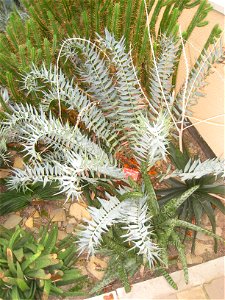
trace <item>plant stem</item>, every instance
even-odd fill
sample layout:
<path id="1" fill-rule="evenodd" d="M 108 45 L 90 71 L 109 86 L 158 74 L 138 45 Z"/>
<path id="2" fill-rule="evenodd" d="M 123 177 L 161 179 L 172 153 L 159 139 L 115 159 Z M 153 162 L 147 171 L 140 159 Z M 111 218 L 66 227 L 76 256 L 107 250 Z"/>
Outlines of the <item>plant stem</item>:
<path id="1" fill-rule="evenodd" d="M 147 167 L 143 165 L 142 166 L 142 177 L 145 185 L 146 193 L 147 191 L 148 201 L 148 206 L 150 210 L 151 215 L 154 216 L 158 214 L 159 210 L 159 206 L 156 195 L 154 189 L 154 188 L 150 179 L 149 175 L 147 171 Z"/>

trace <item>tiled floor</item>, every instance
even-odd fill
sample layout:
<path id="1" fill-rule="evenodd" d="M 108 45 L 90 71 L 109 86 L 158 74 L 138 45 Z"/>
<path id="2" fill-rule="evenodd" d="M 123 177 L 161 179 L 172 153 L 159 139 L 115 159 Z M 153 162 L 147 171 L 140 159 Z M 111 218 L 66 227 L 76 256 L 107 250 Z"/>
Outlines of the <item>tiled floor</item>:
<path id="1" fill-rule="evenodd" d="M 225 299 L 225 257 L 221 257 L 214 260 L 189 268 L 189 283 L 187 286 L 184 282 L 182 270 L 170 274 L 178 285 L 178 291 L 174 291 L 167 283 L 163 277 L 159 277 L 136 284 L 132 287 L 132 291 L 127 295 L 122 287 L 113 292 L 89 299 L 92 300 L 127 300 L 131 299 L 136 300 L 176 299 L 184 300 L 207 299 L 215 300 L 220 299 Z"/>

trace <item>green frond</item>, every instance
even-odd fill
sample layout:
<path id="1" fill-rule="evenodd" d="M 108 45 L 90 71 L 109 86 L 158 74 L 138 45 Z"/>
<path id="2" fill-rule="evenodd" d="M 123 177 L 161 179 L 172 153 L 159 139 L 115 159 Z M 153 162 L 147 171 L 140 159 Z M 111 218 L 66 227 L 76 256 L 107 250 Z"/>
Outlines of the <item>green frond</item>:
<path id="1" fill-rule="evenodd" d="M 186 284 L 188 284 L 189 279 L 188 272 L 187 262 L 185 252 L 185 248 L 180 239 L 177 233 L 173 232 L 171 234 L 171 238 L 178 252 L 180 261 L 181 261 L 182 266 L 184 274 L 184 276 Z"/>
<path id="2" fill-rule="evenodd" d="M 183 193 L 182 194 L 181 196 L 174 198 L 167 202 L 163 207 L 160 212 L 160 217 L 167 219 L 175 216 L 177 212 L 177 209 L 192 195 L 195 191 L 199 189 L 199 185 L 195 185 L 197 186 L 192 187 Z"/>
<path id="3" fill-rule="evenodd" d="M 119 33 L 120 16 L 120 12 L 121 8 L 119 3 L 115 3 L 115 7 L 114 5 L 113 9 L 111 23 L 109 27 L 111 31 L 115 36 L 116 37 L 118 37 Z"/>
<path id="4" fill-rule="evenodd" d="M 91 295 L 95 295 L 95 294 L 100 292 L 101 291 L 107 286 L 109 285 L 117 279 L 117 273 L 116 275 L 114 271 L 113 273 L 112 273 L 108 275 L 108 273 L 106 273 L 105 277 L 100 281 L 96 283 L 92 289 L 90 290 L 89 294 Z"/>
<path id="5" fill-rule="evenodd" d="M 142 169 L 142 173 L 144 185 L 143 183 L 143 189 L 146 194 L 148 198 L 147 197 L 148 208 L 151 216 L 156 216 L 159 212 L 159 205 L 157 200 L 155 191 L 152 184 L 151 180 L 148 173 L 147 174 L 147 169 L 143 164 Z"/>
<path id="6" fill-rule="evenodd" d="M 123 285 L 124 288 L 126 293 L 130 292 L 131 290 L 131 286 L 129 282 L 128 275 L 122 260 L 119 260 L 118 263 L 118 275 L 119 279 Z"/>
<path id="7" fill-rule="evenodd" d="M 157 267 L 157 268 L 159 271 L 164 277 L 170 285 L 172 287 L 176 290 L 178 290 L 178 286 L 177 285 L 173 279 L 168 272 L 164 269 L 160 267 Z"/>
<path id="8" fill-rule="evenodd" d="M 170 221 L 167 221 L 168 224 L 172 223 L 174 226 L 179 227 L 185 228 L 199 232 L 201 232 L 212 237 L 222 241 L 224 241 L 224 239 L 216 234 L 215 234 L 212 232 L 203 228 L 188 222 L 182 220 L 174 219 Z"/>

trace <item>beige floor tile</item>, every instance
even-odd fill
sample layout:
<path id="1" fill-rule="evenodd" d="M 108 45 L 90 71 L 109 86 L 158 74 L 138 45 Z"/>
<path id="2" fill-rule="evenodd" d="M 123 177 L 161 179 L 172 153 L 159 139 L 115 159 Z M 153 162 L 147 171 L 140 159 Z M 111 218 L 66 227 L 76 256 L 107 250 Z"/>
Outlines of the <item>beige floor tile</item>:
<path id="1" fill-rule="evenodd" d="M 118 300 L 118 297 L 116 292 L 114 291 L 111 292 L 97 296 L 91 298 L 85 299 L 88 300 L 90 299 L 91 300 Z"/>
<path id="2" fill-rule="evenodd" d="M 225 277 L 221 277 L 219 278 L 218 278 L 209 283 L 205 284 L 204 283 L 204 288 L 206 292 L 208 295 L 209 299 L 215 300 L 216 299 L 225 299 Z"/>
<path id="3" fill-rule="evenodd" d="M 172 277 L 177 284 L 180 292 L 190 290 L 194 287 L 199 286 L 214 279 L 214 278 L 218 278 L 224 275 L 225 266 L 224 261 L 224 257 L 221 257 L 214 260 L 195 266 L 189 268 L 189 283 L 187 286 L 184 279 L 183 271 L 177 271 L 171 274 Z M 124 300 L 129 299 L 137 300 L 166 299 L 167 295 L 174 295 L 175 291 L 167 282 L 164 277 L 160 276 L 146 281 L 134 284 L 130 293 L 125 292 L 124 288 L 117 289 L 117 293 L 120 300 Z M 186 298 L 189 299 L 196 299 L 194 298 Z"/>
<path id="4" fill-rule="evenodd" d="M 177 300 L 177 298 L 176 294 L 172 294 L 168 295 L 165 295 L 167 296 L 153 298 L 153 300 L 163 300 L 172 299 Z"/>
<path id="5" fill-rule="evenodd" d="M 207 299 L 207 298 L 202 286 L 199 286 L 177 293 L 177 299 L 185 300 L 194 299 L 192 300 L 201 299 Z"/>

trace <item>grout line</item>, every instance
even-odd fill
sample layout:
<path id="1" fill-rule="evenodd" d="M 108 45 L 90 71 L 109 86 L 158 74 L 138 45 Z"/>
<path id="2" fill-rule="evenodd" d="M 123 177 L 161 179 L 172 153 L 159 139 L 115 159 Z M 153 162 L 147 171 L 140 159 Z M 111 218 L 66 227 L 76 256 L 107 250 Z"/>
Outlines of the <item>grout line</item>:
<path id="1" fill-rule="evenodd" d="M 205 288 L 205 282 L 202 286 L 202 288 L 204 292 L 207 299 L 211 299 L 210 298 Z M 215 279 L 213 279 L 209 282 L 211 282 Z M 209 283 L 208 281 L 207 283 Z M 212 300 L 214 300 L 213 298 Z"/>

